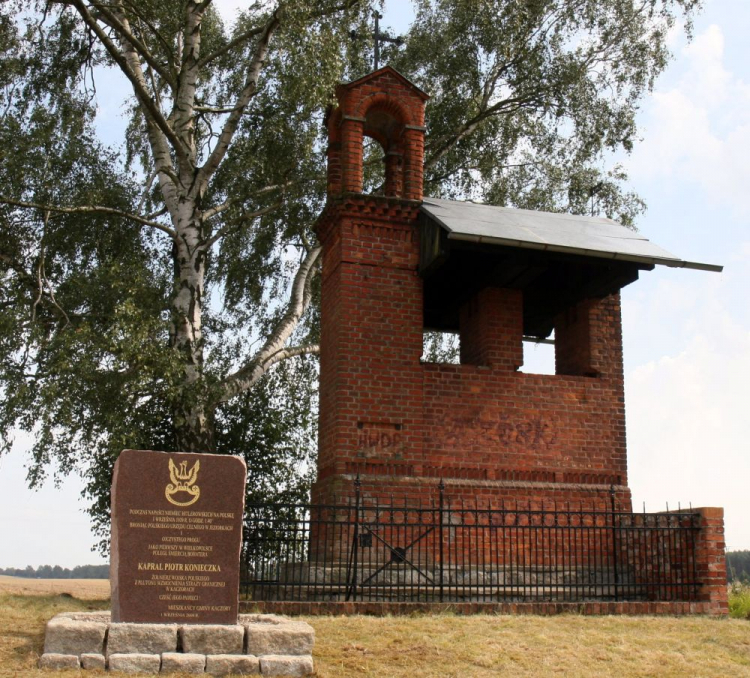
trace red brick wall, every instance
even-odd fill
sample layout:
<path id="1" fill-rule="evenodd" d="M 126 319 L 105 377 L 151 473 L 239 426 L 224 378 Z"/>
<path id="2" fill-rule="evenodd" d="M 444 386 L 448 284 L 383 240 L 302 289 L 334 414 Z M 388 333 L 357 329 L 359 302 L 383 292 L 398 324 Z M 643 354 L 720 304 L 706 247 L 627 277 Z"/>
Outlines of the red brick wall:
<path id="1" fill-rule="evenodd" d="M 616 484 L 622 509 L 628 510 L 627 475 L 619 300 L 615 297 L 585 304 L 592 349 L 586 355 L 599 376 L 537 375 L 515 371 L 522 359 L 521 332 L 522 299 L 519 291 L 487 289 L 468 303 L 462 313 L 462 355 L 468 365 L 422 364 L 422 282 L 416 271 L 418 250 L 415 210 L 408 203 L 373 197 L 355 197 L 329 207 L 318 227 L 324 243 L 321 357 L 321 403 L 318 500 L 329 500 L 334 490 L 328 478 L 342 475 L 339 493 L 348 490 L 353 474 L 363 473 L 365 490 L 391 492 L 426 498 L 440 478 L 457 480 L 453 493 L 456 497 L 570 501 L 608 499 L 609 485 Z M 408 478 L 430 478 L 430 482 L 404 485 Z M 534 484 L 516 488 L 518 481 Z"/>
<path id="2" fill-rule="evenodd" d="M 462 364 L 479 365 L 487 365 L 507 371 L 515 371 L 523 365 L 522 337 L 523 333 L 523 299 L 521 290 L 490 288 L 485 288 L 462 306 L 460 313 L 460 351 Z"/>
<path id="3" fill-rule="evenodd" d="M 701 530 L 696 541 L 695 553 L 698 579 L 704 584 L 701 590 L 701 599 L 710 603 L 712 614 L 723 615 L 728 614 L 728 601 L 725 542 L 724 531 L 723 508 L 713 507 L 693 509 L 701 518 Z"/>
<path id="4" fill-rule="evenodd" d="M 555 322 L 556 375 L 522 374 L 523 295 L 520 290 L 484 288 L 460 308 L 461 365 L 422 364 L 423 316 L 423 282 L 418 274 L 419 252 L 417 217 L 422 194 L 422 168 L 424 149 L 424 104 L 426 96 L 391 69 L 386 68 L 337 90 L 339 105 L 328 117 L 329 202 L 316 227 L 323 248 L 319 448 L 318 479 L 313 489 L 313 503 L 351 500 L 355 476 L 361 475 L 361 501 L 383 498 L 410 506 L 437 503 L 439 481 L 444 479 L 446 501 L 455 505 L 559 509 L 585 507 L 609 512 L 612 491 L 619 511 L 631 511 L 627 475 L 620 306 L 619 295 L 582 301 L 559 315 Z M 674 553 L 674 563 L 694 562 L 702 587 L 700 603 L 672 603 L 657 609 L 654 603 L 587 604 L 590 612 L 727 612 L 722 509 L 697 509 L 702 520 L 694 551 Z M 385 147 L 386 157 L 385 197 L 361 195 L 363 135 L 370 135 Z M 627 543 L 626 550 L 635 560 L 648 550 L 642 543 Z M 544 603 L 528 609 L 544 611 Z M 675 569 L 675 583 L 684 574 Z"/>
<path id="5" fill-rule="evenodd" d="M 558 376 L 518 373 L 523 360 L 522 337 L 523 297 L 519 290 L 485 288 L 465 303 L 460 312 L 462 366 L 421 364 L 423 329 L 422 281 L 417 272 L 419 248 L 416 220 L 421 193 L 425 95 L 388 68 L 338 89 L 339 107 L 329 115 L 329 203 L 316 228 L 324 247 L 323 264 L 319 462 L 314 501 L 330 501 L 334 494 L 350 494 L 352 477 L 363 474 L 363 491 L 373 494 L 394 494 L 427 502 L 441 477 L 449 481 L 454 499 L 608 502 L 610 486 L 615 484 L 622 509 L 630 507 L 627 479 L 619 297 L 586 301 L 556 319 Z M 355 195 L 362 190 L 362 136 L 369 132 L 386 147 L 389 170 L 385 188 L 393 197 Z M 390 127 L 377 127 L 372 111 L 394 122 Z"/>
<path id="6" fill-rule="evenodd" d="M 362 197 L 331 207 L 319 225 L 319 232 L 324 241 L 321 323 L 320 431 L 318 468 L 321 481 L 332 474 L 347 473 L 351 462 L 363 463 L 372 458 L 385 458 L 401 460 L 409 449 L 411 455 L 421 453 L 422 436 L 421 417 L 422 281 L 416 270 L 418 253 L 415 228 L 416 206 L 409 203 Z"/>

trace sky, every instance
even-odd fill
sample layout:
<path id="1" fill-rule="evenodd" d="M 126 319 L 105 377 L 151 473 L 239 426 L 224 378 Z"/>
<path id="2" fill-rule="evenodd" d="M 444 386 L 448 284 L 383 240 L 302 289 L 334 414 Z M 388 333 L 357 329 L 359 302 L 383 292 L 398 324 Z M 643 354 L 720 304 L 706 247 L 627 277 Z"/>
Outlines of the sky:
<path id="1" fill-rule="evenodd" d="M 638 118 L 642 138 L 632 155 L 610 159 L 624 164 L 629 173 L 629 185 L 648 203 L 648 212 L 638 220 L 638 229 L 648 238 L 683 259 L 721 264 L 726 268 L 722 274 L 659 267 L 622 291 L 629 476 L 634 508 L 655 511 L 682 506 L 724 506 L 727 545 L 730 550 L 750 549 L 750 445 L 747 433 L 750 416 L 750 208 L 746 187 L 750 186 L 750 48 L 745 31 L 750 24 L 750 3 L 745 0 L 704 0 L 704 10 L 695 20 L 693 41 L 688 44 L 679 28 L 669 36 L 674 59 L 656 84 L 654 92 L 644 100 Z M 83 481 L 73 476 L 56 488 L 51 482 L 34 492 L 25 487 L 25 468 L 29 437 L 19 435 L 10 454 L 0 458 L 0 568 L 58 564 L 65 567 L 105 561 L 90 549 L 94 542 L 80 496 Z M 122 129 L 124 122 L 114 83 L 97 84 L 111 103 L 100 110 L 99 131 L 104 136 Z M 392 0 L 383 23 L 403 32 L 409 19 Z M 242 2 L 227 0 L 218 4 L 227 18 Z"/>

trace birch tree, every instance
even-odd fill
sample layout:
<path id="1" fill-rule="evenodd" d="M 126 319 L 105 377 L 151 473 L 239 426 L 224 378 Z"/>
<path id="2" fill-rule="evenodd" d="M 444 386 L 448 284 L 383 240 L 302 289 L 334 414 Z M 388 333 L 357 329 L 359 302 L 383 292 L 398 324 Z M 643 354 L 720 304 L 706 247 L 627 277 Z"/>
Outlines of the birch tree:
<path id="1" fill-rule="evenodd" d="M 313 453 L 318 279 L 321 249 L 312 227 L 325 202 L 325 142 L 322 119 L 337 84 L 370 71 L 372 3 L 364 0 L 282 0 L 250 2 L 228 26 L 209 0 L 57 0 L 48 2 L 5 2 L 0 10 L 0 378 L 3 391 L 0 425 L 6 450 L 19 427 L 36 435 L 29 480 L 39 483 L 54 460 L 62 473 L 81 467 L 88 476 L 93 515 L 106 525 L 108 477 L 117 452 L 124 447 L 241 453 L 248 442 L 242 431 L 256 430 L 253 446 L 264 448 L 262 430 L 282 448 L 285 434 Z M 608 158 L 633 148 L 637 106 L 667 62 L 666 34 L 679 18 L 688 29 L 696 0 L 415 0 L 414 22 L 402 45 L 381 45 L 383 58 L 428 92 L 425 183 L 428 195 L 480 199 L 507 206 L 605 214 L 632 225 L 643 206 L 640 198 L 627 191 L 625 172 Z M 102 82 L 117 77 L 127 89 L 127 133 L 117 143 L 99 138 L 96 122 L 113 102 L 101 98 Z M 366 184 L 376 191 L 383 174 L 376 148 L 367 146 Z M 284 435 L 270 412 L 296 412 Z M 281 452 L 273 462 L 285 477 L 295 472 Z"/>

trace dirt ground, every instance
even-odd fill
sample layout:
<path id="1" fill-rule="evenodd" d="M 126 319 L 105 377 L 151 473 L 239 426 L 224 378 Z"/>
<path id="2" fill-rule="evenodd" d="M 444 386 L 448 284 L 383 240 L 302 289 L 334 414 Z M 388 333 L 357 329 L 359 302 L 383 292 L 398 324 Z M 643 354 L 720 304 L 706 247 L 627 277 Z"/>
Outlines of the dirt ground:
<path id="1" fill-rule="evenodd" d="M 86 600 L 97 600 L 109 598 L 110 594 L 110 585 L 108 579 L 30 579 L 0 575 L 0 593 L 31 595 L 53 595 L 68 594 L 76 598 Z"/>

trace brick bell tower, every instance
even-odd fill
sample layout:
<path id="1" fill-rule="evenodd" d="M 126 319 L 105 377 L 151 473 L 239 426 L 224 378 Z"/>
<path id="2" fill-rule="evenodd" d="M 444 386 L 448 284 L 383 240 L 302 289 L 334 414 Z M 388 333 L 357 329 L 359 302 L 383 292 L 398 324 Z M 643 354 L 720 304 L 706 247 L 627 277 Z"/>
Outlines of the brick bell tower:
<path id="1" fill-rule="evenodd" d="M 422 280 L 418 274 L 419 246 L 417 219 L 422 197 L 425 102 L 429 97 L 392 68 L 385 67 L 358 80 L 337 88 L 338 107 L 328 114 L 328 204 L 317 224 L 317 234 L 323 246 L 319 447 L 318 478 L 313 491 L 313 501 L 326 502 L 351 490 L 352 479 L 356 473 L 400 476 L 409 463 L 423 457 L 421 363 L 423 339 Z M 381 144 L 385 154 L 385 195 L 363 195 L 363 142 L 366 135 Z"/>
<path id="2" fill-rule="evenodd" d="M 450 497 L 497 504 L 509 500 L 607 503 L 615 495 L 621 508 L 629 511 L 630 497 L 627 480 L 619 288 L 637 278 L 637 264 L 623 269 L 562 254 L 560 260 L 503 246 L 480 246 L 453 241 L 451 256 L 433 218 L 449 201 L 432 201 L 432 214 L 423 209 L 424 110 L 428 96 L 389 66 L 336 89 L 338 106 L 328 113 L 328 203 L 315 228 L 323 246 L 318 479 L 313 488 L 313 503 L 328 503 L 350 495 L 358 473 L 366 496 L 393 496 L 404 502 L 430 501 L 442 479 Z M 557 375 L 528 374 L 517 371 L 523 362 L 523 335 L 546 336 L 555 328 Z M 421 363 L 424 329 L 459 331 L 461 365 Z M 373 138 L 385 151 L 384 195 L 363 195 L 363 137 Z"/>

